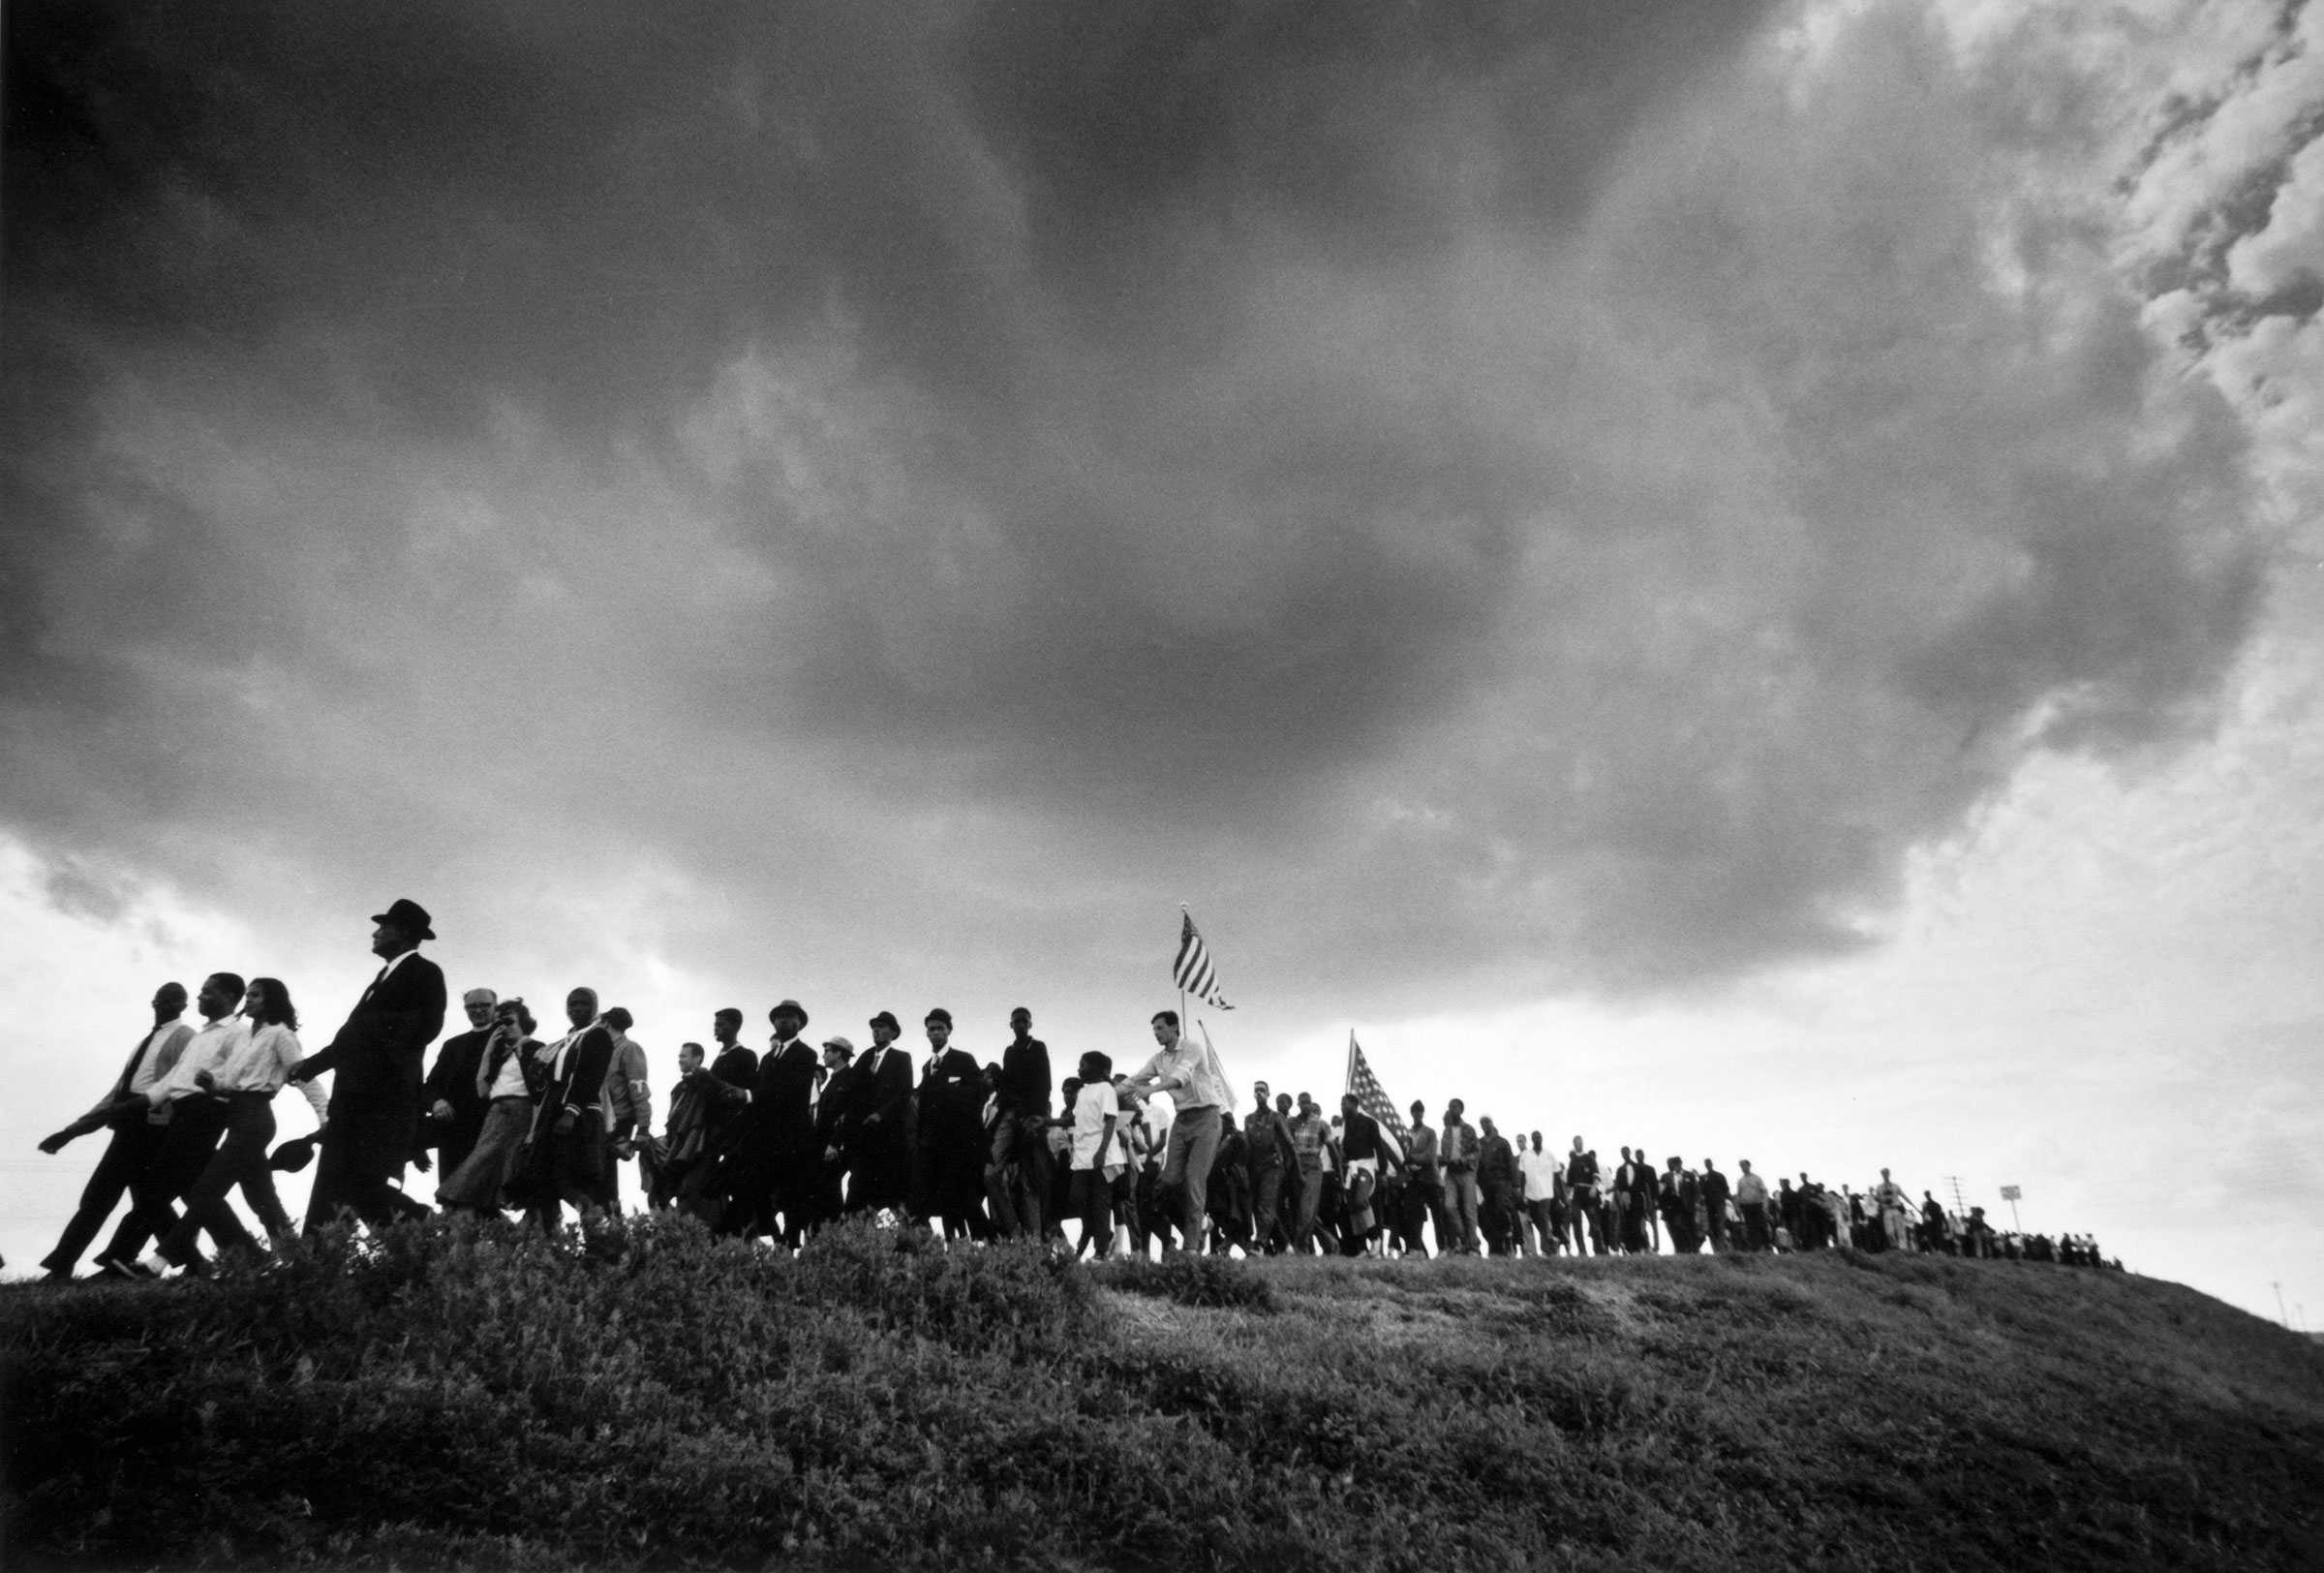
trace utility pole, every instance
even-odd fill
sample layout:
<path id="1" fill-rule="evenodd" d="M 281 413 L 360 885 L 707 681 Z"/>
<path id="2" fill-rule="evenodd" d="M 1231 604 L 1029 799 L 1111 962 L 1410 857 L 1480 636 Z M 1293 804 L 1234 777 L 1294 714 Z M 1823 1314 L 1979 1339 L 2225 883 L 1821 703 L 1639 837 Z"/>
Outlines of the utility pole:
<path id="1" fill-rule="evenodd" d="M 2292 1325 L 2288 1314 L 2285 1311 L 2279 1281 L 2272 1281 L 2272 1286 L 2278 1301 L 2279 1314 L 2279 1320 L 2288 1331 Z"/>
<path id="2" fill-rule="evenodd" d="M 1949 1188 L 1955 1205 L 1954 1210 L 1956 1216 L 1965 1218 L 1969 1211 L 1962 1192 L 1960 1178 L 1954 1174 L 1942 1177 Z"/>

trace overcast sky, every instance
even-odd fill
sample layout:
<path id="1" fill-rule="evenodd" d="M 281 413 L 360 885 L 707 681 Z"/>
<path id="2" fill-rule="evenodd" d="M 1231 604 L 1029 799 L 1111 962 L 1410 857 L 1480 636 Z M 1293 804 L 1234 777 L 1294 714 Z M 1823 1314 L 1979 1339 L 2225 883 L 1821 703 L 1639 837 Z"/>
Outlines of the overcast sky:
<path id="1" fill-rule="evenodd" d="M 75 1 L 10 8 L 0 517 L 0 985 L 12 1019 L 0 1248 L 20 1267 L 54 1234 L 96 1144 L 43 1160 L 31 1144 L 103 1091 L 159 977 L 227 968 L 289 980 L 319 1046 L 367 976 L 367 914 L 407 894 L 434 910 L 449 979 L 549 1000 L 583 981 L 629 1003 L 658 1065 L 721 1004 L 806 1001 L 812 1035 L 949 1003 L 989 1057 L 1022 1001 L 1059 1053 L 1137 1048 L 1189 902 L 1239 1009 L 1213 1025 L 1234 1070 L 1335 1094 L 1351 1026 L 1397 1098 L 1461 1096 L 1521 1127 L 1845 1180 L 2026 1187 L 2029 1226 L 2095 1230 L 2111 1252 L 2273 1315 L 2276 1284 L 2324 1325 L 2324 9 L 2240 0 L 1463 6 L 113 7 Z"/>

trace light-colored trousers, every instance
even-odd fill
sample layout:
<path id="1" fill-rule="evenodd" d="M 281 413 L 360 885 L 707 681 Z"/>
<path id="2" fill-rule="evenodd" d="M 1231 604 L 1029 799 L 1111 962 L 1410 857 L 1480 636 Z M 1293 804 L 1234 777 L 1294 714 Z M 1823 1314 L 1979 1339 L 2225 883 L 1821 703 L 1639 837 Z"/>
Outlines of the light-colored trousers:
<path id="1" fill-rule="evenodd" d="M 1179 1197 L 1183 1247 L 1188 1249 L 1200 1249 L 1207 1214 L 1207 1181 L 1222 1137 L 1221 1111 L 1213 1105 L 1178 1110 L 1170 1127 L 1164 1166 L 1159 1183 L 1163 1195 Z"/>

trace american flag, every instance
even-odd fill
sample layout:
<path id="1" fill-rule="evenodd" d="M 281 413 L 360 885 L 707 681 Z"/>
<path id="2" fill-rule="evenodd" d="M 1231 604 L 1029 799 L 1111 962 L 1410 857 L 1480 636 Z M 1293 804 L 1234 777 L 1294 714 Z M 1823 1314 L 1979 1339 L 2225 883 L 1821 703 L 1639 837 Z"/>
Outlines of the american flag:
<path id="1" fill-rule="evenodd" d="M 1377 1121 L 1385 1137 L 1392 1142 L 1397 1157 L 1400 1160 L 1408 1146 L 1408 1130 L 1399 1113 L 1372 1072 L 1355 1035 L 1351 1030 L 1346 1091 L 1358 1096 L 1361 1111 Z"/>
<path id="2" fill-rule="evenodd" d="M 1222 1010 L 1233 1009 L 1221 995 L 1215 971 L 1208 958 L 1205 942 L 1192 922 L 1190 913 L 1182 910 L 1182 930 L 1181 942 L 1174 968 L 1174 979 L 1178 992 L 1192 995 L 1201 1002 Z"/>

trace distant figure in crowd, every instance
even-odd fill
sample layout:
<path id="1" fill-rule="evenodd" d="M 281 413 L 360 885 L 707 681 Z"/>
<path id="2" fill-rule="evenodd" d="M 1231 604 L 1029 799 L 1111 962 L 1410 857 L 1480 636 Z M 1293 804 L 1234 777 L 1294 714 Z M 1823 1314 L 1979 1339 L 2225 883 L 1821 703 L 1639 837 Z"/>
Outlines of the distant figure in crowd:
<path id="1" fill-rule="evenodd" d="M 1439 1149 L 1452 1235 L 1440 1235 L 1440 1252 L 1478 1255 L 1481 1246 L 1480 1207 L 1481 1195 L 1477 1170 L 1480 1140 L 1475 1129 L 1466 1123 L 1464 1101 L 1456 1097 L 1447 1101 L 1439 1142 Z"/>
<path id="2" fill-rule="evenodd" d="M 1667 1158 L 1665 1171 L 1658 1184 L 1657 1204 L 1662 1216 L 1664 1233 L 1667 1236 L 1673 1254 L 1692 1254 L 1700 1248 L 1702 1232 L 1697 1224 L 1697 1216 L 1700 1198 L 1697 1177 L 1684 1168 L 1682 1157 L 1673 1156 Z"/>
<path id="3" fill-rule="evenodd" d="M 1744 1229 L 1744 1249 L 1755 1253 L 1773 1249 L 1773 1232 L 1770 1220 L 1770 1199 L 1763 1179 L 1755 1173 L 1750 1159 L 1744 1158 L 1738 1162 L 1739 1173 L 1734 1187 L 1734 1198 L 1741 1216 Z"/>
<path id="4" fill-rule="evenodd" d="M 326 1071 L 336 1071 L 306 1219 L 310 1235 L 345 1212 L 377 1228 L 402 1217 L 424 1216 L 426 1209 L 397 1188 L 417 1130 L 422 1057 L 442 1030 L 447 997 L 441 969 L 417 952 L 418 944 L 436 938 L 426 910 L 401 897 L 374 918 L 373 951 L 384 963 L 330 1043 L 297 1066 L 292 1080 L 305 1083 Z"/>
<path id="5" fill-rule="evenodd" d="M 1578 1223 L 1575 1230 L 1574 1246 L 1576 1255 L 1583 1251 L 1581 1224 L 1587 1224 L 1589 1253 L 1602 1256 L 1608 1253 L 1609 1247 L 1605 1232 L 1599 1164 L 1595 1151 L 1585 1149 L 1584 1138 L 1577 1134 L 1573 1138 L 1566 1175 L 1570 1209 Z"/>
<path id="6" fill-rule="evenodd" d="M 710 1184 L 717 1171 L 716 1134 L 724 1123 L 748 1104 L 749 1090 L 725 1083 L 709 1068 L 703 1044 L 689 1041 L 680 1046 L 678 1078 L 674 1084 L 662 1137 L 651 1146 L 653 1177 L 649 1187 L 649 1206 L 683 1211 L 716 1227 L 719 1221 Z"/>
<path id="7" fill-rule="evenodd" d="M 1385 1245 L 1376 1238 L 1372 1202 L 1381 1185 L 1384 1165 L 1401 1167 L 1393 1147 L 1385 1140 L 1377 1121 L 1362 1110 L 1360 1098 L 1354 1094 L 1343 1095 L 1341 1151 L 1347 1173 L 1345 1202 L 1351 1235 L 1362 1243 L 1360 1249 L 1367 1255 L 1385 1255 Z"/>
<path id="8" fill-rule="evenodd" d="M 1728 1212 L 1731 1197 L 1728 1182 L 1711 1158 L 1705 1157 L 1699 1181 L 1700 1192 L 1709 1248 L 1716 1254 L 1729 1249 Z"/>
<path id="9" fill-rule="evenodd" d="M 1633 1150 L 1626 1191 L 1627 1205 L 1622 1243 L 1625 1249 L 1633 1253 L 1652 1253 L 1660 1249 L 1662 1226 L 1658 1208 L 1659 1175 L 1642 1145 Z"/>
<path id="10" fill-rule="evenodd" d="M 1873 1200 L 1877 1209 L 1886 1249 L 1892 1250 L 1904 1250 L 1910 1248 L 1910 1230 L 1909 1194 L 1904 1187 L 1893 1182 L 1889 1168 L 1881 1169 L 1881 1185 L 1875 1189 Z"/>
<path id="11" fill-rule="evenodd" d="M 1254 1253 L 1276 1254 L 1283 1247 L 1278 1235 L 1285 1176 L 1297 1173 L 1297 1157 L 1284 1118 L 1273 1108 L 1269 1085 L 1263 1080 L 1254 1084 L 1254 1105 L 1245 1122 L 1246 1162 L 1251 1193 L 1253 1247 Z"/>
<path id="12" fill-rule="evenodd" d="M 618 1210 L 618 1163 L 634 1156 L 640 1139 L 651 1137 L 653 1113 L 647 1051 L 627 1035 L 635 1020 L 627 1008 L 616 1005 L 604 1011 L 603 1021 L 613 1039 L 613 1057 L 599 1099 L 607 1128 L 606 1160 L 598 1190 L 598 1205 L 607 1210 Z"/>
<path id="13" fill-rule="evenodd" d="M 1176 1010 L 1157 1011 L 1149 1023 L 1160 1051 L 1130 1078 L 1131 1088 L 1168 1093 L 1175 1106 L 1160 1183 L 1164 1196 L 1175 1201 L 1186 1249 L 1198 1248 L 1207 1212 L 1207 1180 L 1222 1135 L 1221 1117 L 1231 1103 L 1231 1093 L 1211 1049 L 1182 1034 Z"/>
<path id="14" fill-rule="evenodd" d="M 842 1214 L 852 1134 L 859 1113 L 858 1073 L 854 1044 L 844 1034 L 836 1034 L 821 1043 L 823 1080 L 813 1106 L 813 1189 L 808 1210 L 808 1226 L 817 1228 L 839 1219 Z"/>
<path id="15" fill-rule="evenodd" d="M 1405 1149 L 1405 1183 L 1400 1202 L 1400 1232 L 1402 1249 L 1407 1255 L 1426 1256 L 1429 1252 L 1422 1227 L 1432 1223 L 1440 1251 L 1450 1229 L 1444 1207 L 1440 1140 L 1437 1130 L 1426 1123 L 1424 1102 L 1416 1100 L 1411 1106 Z"/>
<path id="16" fill-rule="evenodd" d="M 479 987 L 468 990 L 461 1001 L 472 1030 L 443 1039 L 435 1062 L 422 1083 L 420 1101 L 424 1111 L 413 1156 L 413 1166 L 424 1172 L 431 1166 L 426 1150 L 434 1148 L 441 1180 L 448 1180 L 474 1149 L 485 1119 L 486 1101 L 476 1089 L 477 1072 L 494 1021 L 498 1000 L 495 990 Z"/>
<path id="17" fill-rule="evenodd" d="M 145 1097 L 152 1086 L 167 1077 L 195 1030 L 181 1020 L 189 1002 L 184 985 L 170 980 L 158 986 L 151 1000 L 152 1025 L 141 1035 L 107 1094 L 86 1113 L 38 1145 L 50 1156 L 80 1136 L 109 1126 L 108 1142 L 53 1250 L 40 1262 L 50 1281 L 72 1280 L 78 1259 L 126 1192 L 132 1200 L 114 1240 L 92 1263 L 104 1277 L 142 1277 L 138 1261 L 148 1242 L 168 1232 L 178 1218 L 169 1199 L 161 1189 L 156 1166 L 170 1111 Z"/>
<path id="18" fill-rule="evenodd" d="M 1299 1095 L 1296 1111 L 1285 1122 L 1291 1136 L 1297 1169 L 1298 1204 L 1293 1232 L 1294 1249 L 1303 1253 L 1318 1244 L 1324 1172 L 1324 1148 L 1329 1126 L 1322 1111 L 1303 1091 Z"/>
<path id="19" fill-rule="evenodd" d="M 1534 1240 L 1534 1249 L 1544 1257 L 1557 1254 L 1565 1245 L 1560 1213 L 1564 1187 L 1564 1168 L 1555 1154 L 1545 1149 L 1541 1130 L 1530 1131 L 1527 1146 L 1519 1156 L 1525 1218 Z"/>
<path id="20" fill-rule="evenodd" d="M 1052 1187 L 1048 1140 L 1053 1083 L 1047 1044 L 1031 1035 L 1032 1012 L 1023 1005 L 1010 1012 L 1012 1040 L 1004 1050 L 994 1093 L 997 1112 L 983 1175 L 993 1228 L 1002 1237 L 1041 1238 L 1045 1203 Z"/>
<path id="21" fill-rule="evenodd" d="M 1479 1218 L 1490 1254 L 1504 1256 L 1516 1253 L 1515 1238 L 1520 1228 L 1517 1202 L 1521 1178 L 1512 1144 L 1498 1129 L 1491 1116 L 1482 1116 L 1479 1123 L 1480 1135 L 1476 1175 L 1479 1193 Z"/>

